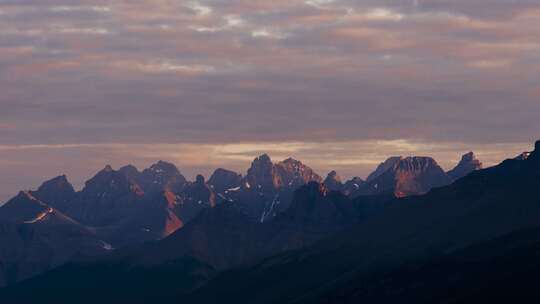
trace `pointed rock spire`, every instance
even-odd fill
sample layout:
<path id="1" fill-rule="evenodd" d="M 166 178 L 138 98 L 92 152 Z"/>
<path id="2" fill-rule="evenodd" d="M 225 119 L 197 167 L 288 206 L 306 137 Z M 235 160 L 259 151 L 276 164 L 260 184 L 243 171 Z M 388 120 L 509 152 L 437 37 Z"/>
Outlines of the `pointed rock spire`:
<path id="1" fill-rule="evenodd" d="M 456 167 L 448 172 L 447 173 L 454 181 L 459 179 L 469 174 L 474 171 L 482 169 L 483 166 L 481 162 L 478 160 L 473 152 L 468 153 L 463 155 L 461 160 Z"/>
<path id="2" fill-rule="evenodd" d="M 329 190 L 334 191 L 341 191 L 343 187 L 343 184 L 340 177 L 337 173 L 336 171 L 331 171 L 327 176 L 325 180 L 324 179 L 324 184 Z"/>
<path id="3" fill-rule="evenodd" d="M 65 211 L 72 200 L 74 200 L 76 193 L 73 187 L 65 175 L 61 175 L 45 182 L 39 187 L 37 191 L 32 192 L 32 195 L 42 201 L 54 208 L 55 208 L 61 211 Z"/>
<path id="4" fill-rule="evenodd" d="M 255 189 L 259 189 L 264 192 L 271 192 L 280 187 L 282 182 L 278 175 L 276 174 L 276 170 L 270 158 L 267 154 L 264 154 L 254 159 L 247 173 L 244 184 L 248 188 Z"/>

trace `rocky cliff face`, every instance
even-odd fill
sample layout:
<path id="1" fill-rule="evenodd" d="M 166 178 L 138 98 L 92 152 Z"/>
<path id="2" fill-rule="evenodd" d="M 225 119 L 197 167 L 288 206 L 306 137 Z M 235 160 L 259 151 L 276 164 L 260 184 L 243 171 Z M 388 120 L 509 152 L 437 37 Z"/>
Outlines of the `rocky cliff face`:
<path id="1" fill-rule="evenodd" d="M 305 165 L 301 162 L 291 158 L 289 158 L 275 165 L 277 175 L 279 176 L 279 180 L 281 180 L 281 187 L 292 188 L 297 188 L 306 184 L 310 182 L 315 182 L 322 183 L 322 178 L 317 174 L 309 167 Z"/>
<path id="2" fill-rule="evenodd" d="M 263 154 L 255 159 L 252 163 L 250 168 L 248 169 L 246 177 L 244 178 L 243 187 L 249 189 L 255 189 L 256 191 L 267 192 L 272 192 L 277 189 L 282 185 L 282 181 L 279 175 L 277 174 L 276 169 L 270 158 L 267 154 Z"/>
<path id="3" fill-rule="evenodd" d="M 289 158 L 274 165 L 269 156 L 265 154 L 258 157 L 254 160 L 243 181 L 240 189 L 236 189 L 228 192 L 226 196 L 227 200 L 237 202 L 241 210 L 251 218 L 263 222 L 270 220 L 280 213 L 288 209 L 294 192 L 299 187 L 313 181 L 321 183 L 322 179 L 314 170 L 299 161 Z"/>
<path id="4" fill-rule="evenodd" d="M 378 167 L 379 173 L 372 175 L 371 180 L 362 186 L 356 193 L 358 195 L 367 195 L 387 193 L 394 193 L 395 196 L 402 197 L 427 193 L 431 188 L 439 187 L 450 184 L 452 180 L 437 163 L 433 158 L 427 157 L 409 157 L 391 158 Z M 383 168 L 387 168 L 385 172 L 380 173 Z"/>

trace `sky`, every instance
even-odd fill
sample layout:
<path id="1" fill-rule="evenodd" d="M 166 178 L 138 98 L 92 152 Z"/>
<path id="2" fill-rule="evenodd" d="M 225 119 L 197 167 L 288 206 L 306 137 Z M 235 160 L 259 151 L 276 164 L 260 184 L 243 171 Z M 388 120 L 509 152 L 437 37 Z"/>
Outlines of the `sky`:
<path id="1" fill-rule="evenodd" d="M 215 167 L 225 167 L 244 173 L 252 158 L 267 151 L 276 162 L 290 156 L 300 159 L 323 175 L 334 168 L 344 177 L 366 176 L 376 165 L 391 155 L 432 155 L 447 170 L 472 149 L 487 166 L 530 149 L 540 133 L 540 0 L 202 0 L 198 1 L 164 0 L 0 0 L 0 202 L 22 190 L 36 188 L 43 180 L 65 173 L 78 188 L 107 163 L 117 167 L 131 162 L 142 169 L 160 159 L 171 161 L 190 179 L 199 172 L 209 176 Z"/>

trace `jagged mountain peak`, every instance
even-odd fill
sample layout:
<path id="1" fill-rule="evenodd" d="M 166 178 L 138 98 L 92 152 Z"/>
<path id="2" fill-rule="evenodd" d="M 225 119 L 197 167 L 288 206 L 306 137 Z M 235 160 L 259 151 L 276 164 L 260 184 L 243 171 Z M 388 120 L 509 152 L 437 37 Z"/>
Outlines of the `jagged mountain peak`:
<path id="1" fill-rule="evenodd" d="M 469 152 L 462 156 L 461 160 L 455 168 L 447 172 L 447 173 L 454 181 L 463 177 L 469 174 L 474 171 L 482 169 L 483 167 L 482 163 L 478 160 L 473 152 Z"/>
<path id="2" fill-rule="evenodd" d="M 211 178 L 210 178 L 211 180 L 213 176 L 222 175 L 233 175 L 240 176 L 240 174 L 234 171 L 222 168 L 217 168 L 213 173 Z"/>
<path id="3" fill-rule="evenodd" d="M 330 172 L 327 175 L 327 177 L 329 177 L 333 179 L 340 179 L 340 177 L 339 177 L 337 172 L 334 170 Z"/>
<path id="4" fill-rule="evenodd" d="M 106 165 L 104 169 L 101 170 L 95 175 L 91 178 L 85 182 L 85 189 L 96 185 L 110 182 L 113 180 L 119 181 L 118 180 L 126 179 L 126 177 L 122 174 L 117 171 L 115 171 L 110 165 Z"/>
<path id="5" fill-rule="evenodd" d="M 138 178 L 138 177 L 141 173 L 136 166 L 129 164 L 128 165 L 121 167 L 118 171 L 130 178 Z"/>
<path id="6" fill-rule="evenodd" d="M 277 173 L 284 187 L 291 187 L 296 188 L 303 185 L 313 181 L 320 183 L 324 180 L 308 166 L 299 161 L 292 158 L 289 158 L 275 165 Z"/>
<path id="7" fill-rule="evenodd" d="M 401 169 L 412 170 L 416 170 L 425 168 L 429 166 L 438 166 L 438 163 L 432 157 L 418 156 L 410 156 L 408 157 L 402 157 L 397 163 L 397 168 Z"/>
<path id="8" fill-rule="evenodd" d="M 279 163 L 283 164 L 300 165 L 302 164 L 302 162 L 298 160 L 291 157 L 289 157 Z"/>
<path id="9" fill-rule="evenodd" d="M 387 193 L 393 193 L 398 197 L 402 197 L 412 195 L 423 194 L 434 188 L 450 184 L 452 180 L 444 171 L 433 158 L 429 157 L 415 156 L 409 157 L 394 157 L 389 159 L 384 163 L 379 166 L 374 174 L 370 175 L 370 179 L 366 187 L 361 187 L 359 194 L 363 195 Z"/>
<path id="10" fill-rule="evenodd" d="M 86 187 L 93 184 L 107 180 L 118 178 L 123 175 L 118 174 L 118 172 L 113 169 L 110 165 L 106 165 L 104 169 L 101 170 L 95 175 L 85 183 Z"/>
<path id="11" fill-rule="evenodd" d="M 275 189 L 280 187 L 281 181 L 279 177 L 276 173 L 276 169 L 270 158 L 267 154 L 264 154 L 256 158 L 255 158 L 247 172 L 244 183 L 243 184 L 248 188 L 259 189 L 263 191 L 272 191 Z"/>
<path id="12" fill-rule="evenodd" d="M 336 171 L 333 171 L 329 172 L 323 183 L 329 190 L 334 191 L 341 191 L 343 187 L 343 184 L 341 178 Z"/>
<path id="13" fill-rule="evenodd" d="M 75 191 L 72 185 L 68 180 L 67 176 L 65 175 L 61 175 L 49 180 L 44 182 L 38 189 L 37 192 L 52 191 L 62 191 L 75 192 Z"/>
<path id="14" fill-rule="evenodd" d="M 472 161 L 477 159 L 475 153 L 471 151 L 467 153 L 462 156 L 462 161 Z"/>
<path id="15" fill-rule="evenodd" d="M 160 192 L 164 190 L 170 190 L 175 192 L 179 192 L 184 187 L 187 182 L 186 178 L 181 174 L 179 170 L 174 164 L 160 160 L 143 171 L 140 176 L 139 181 L 145 191 L 156 192 Z"/>
<path id="16" fill-rule="evenodd" d="M 271 157 L 267 154 L 265 153 L 258 156 L 253 160 L 252 165 L 259 163 L 272 163 Z"/>
<path id="17" fill-rule="evenodd" d="M 241 185 L 242 177 L 241 175 L 233 171 L 221 168 L 217 168 L 214 172 L 208 181 L 208 184 L 218 193 L 226 191 L 226 190 L 238 187 Z"/>
<path id="18" fill-rule="evenodd" d="M 328 173 L 326 178 L 325 181 L 334 181 L 340 183 L 342 183 L 342 179 L 341 178 L 336 171 L 332 171 Z"/>
<path id="19" fill-rule="evenodd" d="M 176 167 L 175 165 L 170 162 L 169 162 L 162 160 L 158 160 L 154 165 L 154 166 L 161 167 Z"/>
<path id="20" fill-rule="evenodd" d="M 107 197 L 116 197 L 117 195 L 121 195 L 129 193 L 133 193 L 137 196 L 143 196 L 144 192 L 138 184 L 119 171 L 113 170 L 108 165 L 105 169 L 100 171 L 92 178 L 85 183 L 85 186 L 81 192 L 85 196 L 90 195 L 90 197 L 98 197 L 102 198 Z"/>
<path id="21" fill-rule="evenodd" d="M 177 167 L 173 164 L 172 163 L 161 160 L 157 161 L 159 162 L 153 164 L 147 169 L 144 171 L 148 170 L 160 173 L 164 172 L 173 173 L 177 173 L 179 174 L 180 172 Z"/>
<path id="22" fill-rule="evenodd" d="M 383 162 L 379 164 L 375 171 L 368 176 L 366 180 L 368 182 L 369 182 L 375 179 L 384 173 L 388 170 L 395 166 L 398 162 L 402 160 L 404 158 L 401 156 L 394 156 L 387 159 Z"/>
<path id="23" fill-rule="evenodd" d="M 51 206 L 61 211 L 65 211 L 70 203 L 76 196 L 76 192 L 71 183 L 70 183 L 65 175 L 61 175 L 50 180 L 46 181 L 39 187 L 37 191 L 33 191 L 32 195 Z"/>

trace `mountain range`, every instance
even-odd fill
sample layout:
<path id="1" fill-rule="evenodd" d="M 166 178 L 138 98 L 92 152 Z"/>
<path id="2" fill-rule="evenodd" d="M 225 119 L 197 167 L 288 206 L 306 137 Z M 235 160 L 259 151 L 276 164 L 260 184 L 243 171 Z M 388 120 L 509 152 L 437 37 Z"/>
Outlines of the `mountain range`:
<path id="1" fill-rule="evenodd" d="M 380 276 L 379 269 L 388 268 L 401 274 L 399 266 L 418 260 L 441 259 L 474 245 L 532 226 L 536 215 L 512 210 L 506 201 L 524 190 L 517 183 L 526 176 L 532 177 L 538 158 L 534 152 L 529 157 L 509 160 L 498 166 L 482 170 L 482 165 L 471 152 L 466 154 L 455 168 L 446 173 L 431 157 L 392 157 L 383 163 L 365 180 L 354 178 L 344 183 L 334 170 L 324 179 L 303 163 L 290 158 L 274 164 L 268 155 L 257 156 L 245 176 L 226 169 L 217 169 L 207 182 L 201 175 L 192 182 L 186 180 L 174 165 L 161 161 L 142 171 L 130 165 L 114 170 L 108 165 L 88 181 L 82 191 L 75 191 L 64 175 L 46 182 L 37 190 L 22 192 L 0 208 L 0 224 L 4 233 L 1 241 L 7 244 L 0 253 L 0 284 L 9 286 L 0 292 L 0 298 L 15 303 L 33 303 L 37 296 L 23 293 L 29 287 L 50 303 L 67 303 L 83 293 L 85 298 L 76 300 L 81 303 L 126 301 L 137 302 L 186 299 L 191 303 L 214 303 L 219 298 L 228 303 L 274 303 L 280 301 L 315 303 L 342 294 L 342 285 Z M 505 188 L 501 182 L 510 175 L 514 178 Z M 472 234 L 466 231 L 475 227 L 474 220 L 481 224 Z M 349 298 L 358 300 L 356 289 Z M 528 192 L 523 192 L 523 200 L 530 199 Z M 505 212 L 510 212 L 511 218 L 504 219 Z M 180 286 L 170 281 L 185 282 Z"/>

